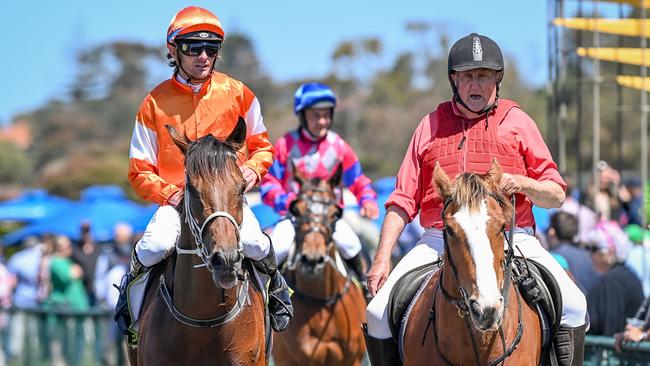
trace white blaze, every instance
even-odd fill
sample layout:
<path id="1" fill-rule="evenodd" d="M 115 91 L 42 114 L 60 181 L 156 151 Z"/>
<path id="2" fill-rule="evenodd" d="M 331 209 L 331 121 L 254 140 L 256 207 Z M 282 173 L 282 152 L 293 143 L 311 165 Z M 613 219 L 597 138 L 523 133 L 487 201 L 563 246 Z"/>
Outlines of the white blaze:
<path id="1" fill-rule="evenodd" d="M 457 212 L 453 216 L 463 230 L 467 239 L 470 253 L 476 268 L 476 279 L 479 296 L 477 300 L 481 306 L 496 306 L 500 303 L 501 294 L 498 288 L 496 275 L 493 264 L 494 258 L 487 232 L 487 222 L 489 219 L 486 201 L 484 200 L 480 203 L 478 212 L 470 212 L 469 207 L 464 206 Z"/>

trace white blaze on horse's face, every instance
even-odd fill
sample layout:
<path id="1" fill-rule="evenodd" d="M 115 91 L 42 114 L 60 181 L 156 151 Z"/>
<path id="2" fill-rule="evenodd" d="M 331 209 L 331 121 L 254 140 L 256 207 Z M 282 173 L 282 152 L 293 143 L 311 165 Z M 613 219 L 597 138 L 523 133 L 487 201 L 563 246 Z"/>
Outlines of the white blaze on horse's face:
<path id="1" fill-rule="evenodd" d="M 494 255 L 492 251 L 490 240 L 487 233 L 487 225 L 489 218 L 487 204 L 486 200 L 483 200 L 478 207 L 478 211 L 472 210 L 466 205 L 462 206 L 453 216 L 456 221 L 463 230 L 467 240 L 471 256 L 476 268 L 476 283 L 479 297 L 476 300 L 482 308 L 490 307 L 499 308 L 501 300 L 501 294 L 498 287 L 496 273 L 494 267 Z"/>

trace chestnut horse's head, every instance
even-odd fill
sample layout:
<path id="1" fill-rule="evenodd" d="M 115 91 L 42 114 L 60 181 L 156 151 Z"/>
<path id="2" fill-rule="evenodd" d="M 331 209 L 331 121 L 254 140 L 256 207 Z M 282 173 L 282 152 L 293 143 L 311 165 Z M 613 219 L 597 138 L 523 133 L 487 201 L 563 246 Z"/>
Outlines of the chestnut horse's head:
<path id="1" fill-rule="evenodd" d="M 211 135 L 207 135 L 191 142 L 186 136 L 179 134 L 173 127 L 166 125 L 172 139 L 185 155 L 185 168 L 186 178 L 184 196 L 181 213 L 183 224 L 188 226 L 190 234 L 184 243 L 180 243 L 178 247 L 196 248 L 196 253 L 212 273 L 215 284 L 219 287 L 228 289 L 237 285 L 243 257 L 239 230 L 242 223 L 244 194 L 246 185 L 237 162 L 237 151 L 244 145 L 246 134 L 246 124 L 241 116 L 235 128 L 223 142 Z"/>
<path id="2" fill-rule="evenodd" d="M 325 264 L 332 260 L 329 251 L 336 222 L 342 215 L 342 210 L 338 203 L 334 188 L 340 184 L 342 170 L 341 165 L 328 180 L 320 179 L 306 180 L 298 171 L 294 171 L 294 178 L 301 187 L 299 194 L 291 204 L 289 209 L 293 219 L 296 234 L 295 238 L 296 244 L 295 256 L 291 260 L 291 265 L 296 266 L 301 274 L 308 277 L 316 277 L 322 274 Z"/>
<path id="3" fill-rule="evenodd" d="M 494 159 L 491 168 L 486 174 L 462 173 L 453 183 L 437 162 L 434 171 L 434 179 L 444 203 L 442 214 L 444 223 L 445 251 L 450 265 L 455 276 L 462 301 L 467 308 L 475 327 L 481 331 L 496 330 L 500 324 L 504 309 L 504 300 L 502 294 L 504 283 L 504 260 L 505 228 L 512 218 L 513 208 L 509 201 L 500 193 L 499 184 L 502 174 L 500 166 Z"/>

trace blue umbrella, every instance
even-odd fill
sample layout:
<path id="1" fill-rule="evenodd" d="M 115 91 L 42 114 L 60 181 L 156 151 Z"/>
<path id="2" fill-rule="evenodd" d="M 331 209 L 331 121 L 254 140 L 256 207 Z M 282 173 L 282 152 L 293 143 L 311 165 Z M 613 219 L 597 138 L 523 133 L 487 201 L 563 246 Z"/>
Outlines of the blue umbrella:
<path id="1" fill-rule="evenodd" d="M 57 215 L 46 217 L 22 229 L 4 236 L 4 240 L 7 245 L 11 245 L 30 235 L 41 235 L 47 233 L 64 235 L 76 240 L 80 240 L 80 226 L 87 222 L 90 226 L 90 232 L 94 240 L 98 242 L 112 240 L 114 226 L 122 221 L 131 224 L 141 221 L 143 216 L 150 214 L 151 210 L 128 200 L 121 188 L 114 186 L 92 186 L 82 192 L 81 201 L 74 203 L 70 208 L 60 211 Z"/>
<path id="2" fill-rule="evenodd" d="M 71 208 L 72 202 L 66 199 L 59 197 L 50 195 L 43 189 L 26 190 L 21 196 L 11 200 L 0 202 L 0 221 L 9 220 L 13 221 L 30 222 L 49 216 L 56 214 L 60 211 Z"/>

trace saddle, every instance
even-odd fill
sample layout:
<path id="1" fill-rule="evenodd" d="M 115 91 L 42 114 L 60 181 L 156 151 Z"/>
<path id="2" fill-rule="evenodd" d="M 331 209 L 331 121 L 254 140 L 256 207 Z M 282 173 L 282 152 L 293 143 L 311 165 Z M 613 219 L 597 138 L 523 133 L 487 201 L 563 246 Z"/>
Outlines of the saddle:
<path id="1" fill-rule="evenodd" d="M 520 291 L 523 297 L 527 303 L 537 310 L 542 329 L 542 346 L 546 348 L 550 346 L 555 337 L 559 328 L 562 315 L 562 308 L 563 306 L 561 293 L 558 285 L 551 272 L 547 270 L 544 266 L 532 260 L 515 257 L 514 262 L 513 274 L 515 283 L 519 285 Z M 534 282 L 530 282 L 527 278 L 532 278 Z"/>
<path id="2" fill-rule="evenodd" d="M 562 296 L 558 285 L 550 271 L 541 265 L 531 260 L 515 257 L 513 272 L 514 281 L 519 287 L 522 295 L 527 303 L 537 310 L 542 328 L 542 343 L 544 347 L 549 347 L 558 330 L 562 314 Z M 399 344 L 400 332 L 404 319 L 408 316 L 407 311 L 416 294 L 428 278 L 440 269 L 442 261 L 436 261 L 415 268 L 408 272 L 398 280 L 391 292 L 387 306 L 389 327 L 394 340 Z M 530 278 L 534 279 L 532 283 L 525 279 Z"/>
<path id="3" fill-rule="evenodd" d="M 147 272 L 147 277 L 143 275 L 141 289 L 137 292 L 132 292 L 133 297 L 137 296 L 141 304 L 147 297 L 151 291 L 159 291 L 160 281 L 161 276 L 166 275 L 165 285 L 167 286 L 169 292 L 173 297 L 173 283 L 169 283 L 169 278 L 173 278 L 173 276 L 177 255 L 175 252 L 167 258 L 151 267 Z M 258 272 L 250 259 L 245 258 L 241 266 L 250 274 L 252 285 L 263 295 L 265 306 L 265 328 L 266 358 L 269 359 L 271 355 L 272 345 L 272 336 L 273 332 L 271 327 L 270 316 L 268 308 L 268 298 L 266 286 L 266 276 Z M 137 316 L 134 317 L 134 325 L 139 317 L 143 307 L 139 306 L 131 313 Z M 133 348 L 137 348 L 138 339 L 135 336 L 129 345 Z M 129 300 L 129 306 L 131 306 L 131 297 Z"/>
<path id="4" fill-rule="evenodd" d="M 393 287 L 390 294 L 387 309 L 389 326 L 394 340 L 399 344 L 400 332 L 404 317 L 408 316 L 407 311 L 415 295 L 428 278 L 440 269 L 442 261 L 438 260 L 412 269 L 399 279 Z"/>

